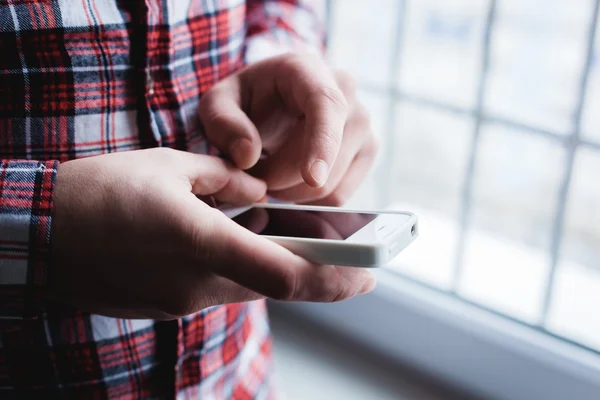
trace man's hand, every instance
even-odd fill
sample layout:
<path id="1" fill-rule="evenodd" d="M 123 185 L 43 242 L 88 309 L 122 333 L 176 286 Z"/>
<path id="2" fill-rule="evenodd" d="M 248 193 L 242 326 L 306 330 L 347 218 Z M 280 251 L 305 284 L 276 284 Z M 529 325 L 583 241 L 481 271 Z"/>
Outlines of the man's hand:
<path id="1" fill-rule="evenodd" d="M 376 143 L 370 130 L 368 117 L 364 108 L 357 100 L 352 79 L 344 73 L 333 71 L 318 57 L 307 55 L 284 55 L 251 65 L 217 84 L 203 96 L 200 106 L 200 117 L 205 126 L 207 138 L 239 167 L 266 181 L 270 195 L 281 200 L 326 205 L 341 205 L 354 191 L 367 174 L 376 153 Z M 264 156 L 259 160 L 262 151 Z"/>
<path id="2" fill-rule="evenodd" d="M 213 195 L 218 201 L 233 203 L 248 203 L 261 199 L 265 193 L 265 183 L 231 166 L 217 158 L 164 149 L 153 149 L 111 154 L 66 162 L 59 166 L 55 195 L 51 248 L 52 262 L 49 278 L 49 297 L 89 312 L 124 318 L 174 319 L 213 305 L 253 300 L 266 297 L 284 300 L 307 301 L 337 301 L 371 290 L 375 280 L 369 272 L 355 268 L 314 265 L 271 242 L 239 226 L 217 210 L 200 201 L 197 196 Z"/>

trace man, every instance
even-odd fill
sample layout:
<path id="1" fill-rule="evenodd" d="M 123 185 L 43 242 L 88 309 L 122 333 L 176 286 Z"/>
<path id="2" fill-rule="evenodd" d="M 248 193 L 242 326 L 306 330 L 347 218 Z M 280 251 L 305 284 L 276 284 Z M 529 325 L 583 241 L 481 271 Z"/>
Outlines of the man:
<path id="1" fill-rule="evenodd" d="M 15 0 L 0 2 L 0 315 L 0 397 L 5 398 L 266 398 L 272 397 L 270 341 L 264 297 L 290 301 L 337 301 L 373 290 L 374 278 L 362 269 L 315 265 L 242 228 L 197 198 L 203 196 L 229 203 L 246 203 L 263 200 L 266 194 L 285 201 L 338 205 L 354 191 L 372 162 L 375 146 L 364 111 L 347 76 L 329 69 L 318 55 L 321 46 L 320 1 L 246 0 Z"/>

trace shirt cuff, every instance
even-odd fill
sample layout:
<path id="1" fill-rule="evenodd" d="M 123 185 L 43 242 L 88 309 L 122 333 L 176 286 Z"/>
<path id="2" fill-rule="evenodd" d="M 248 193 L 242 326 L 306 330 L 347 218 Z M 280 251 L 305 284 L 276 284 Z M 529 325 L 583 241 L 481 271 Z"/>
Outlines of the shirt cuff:
<path id="1" fill-rule="evenodd" d="M 53 199 L 58 161 L 2 160 L 0 164 L 0 328 L 14 321 L 36 318 L 40 313 L 42 296 L 47 282 Z"/>

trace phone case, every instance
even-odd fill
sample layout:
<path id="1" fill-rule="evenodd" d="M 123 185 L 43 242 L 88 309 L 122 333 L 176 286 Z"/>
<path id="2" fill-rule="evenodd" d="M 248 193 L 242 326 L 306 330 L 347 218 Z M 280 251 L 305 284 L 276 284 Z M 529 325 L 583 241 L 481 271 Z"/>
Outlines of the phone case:
<path id="1" fill-rule="evenodd" d="M 231 218 L 253 207 L 314 211 L 365 213 L 388 214 L 400 214 L 409 216 L 403 227 L 376 241 L 359 243 L 351 240 L 353 235 L 345 240 L 303 238 L 263 235 L 262 236 L 286 248 L 292 252 L 312 262 L 319 264 L 327 264 L 345 266 L 354 266 L 371 268 L 381 266 L 392 260 L 418 236 L 417 217 L 413 213 L 401 211 L 389 211 L 357 210 L 333 207 L 315 206 L 303 206 L 287 204 L 257 204 L 249 206 L 231 208 L 226 206 L 219 209 Z"/>

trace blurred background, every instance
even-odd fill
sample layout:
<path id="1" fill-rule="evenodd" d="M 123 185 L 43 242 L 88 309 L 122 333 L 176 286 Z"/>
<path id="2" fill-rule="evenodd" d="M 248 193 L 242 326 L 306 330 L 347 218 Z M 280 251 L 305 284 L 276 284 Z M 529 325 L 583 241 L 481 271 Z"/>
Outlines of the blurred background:
<path id="1" fill-rule="evenodd" d="M 434 297 L 441 311 L 446 303 L 466 308 L 458 313 L 491 334 L 519 339 L 517 354 L 535 353 L 538 360 L 558 354 L 574 366 L 568 377 L 597 376 L 600 348 L 600 36 L 597 0 L 332 0 L 328 2 L 329 56 L 335 66 L 350 71 L 357 79 L 360 97 L 371 112 L 372 125 L 382 145 L 376 168 L 349 206 L 366 209 L 403 209 L 420 215 L 420 238 L 380 273 L 380 284 L 387 285 L 385 296 L 377 292 L 342 308 L 338 306 L 274 307 L 273 319 L 282 386 L 292 387 L 303 374 L 292 367 L 304 355 L 311 371 L 328 364 L 332 371 L 347 371 L 324 380 L 331 385 L 339 381 L 339 388 L 322 397 L 288 394 L 288 398 L 463 398 L 471 391 L 488 398 L 517 398 L 519 393 L 539 393 L 541 381 L 521 382 L 523 391 L 492 389 L 468 376 L 453 380 L 414 357 L 403 358 L 402 342 L 387 354 L 383 345 L 375 346 L 368 342 L 389 340 L 351 332 L 364 306 L 370 296 L 386 297 L 388 303 L 396 301 L 391 281 L 417 288 L 424 301 Z M 505 360 L 453 356 L 455 342 L 439 343 L 447 362 L 454 361 L 457 369 L 495 368 L 497 373 Z M 387 329 L 397 329 L 399 339 L 408 326 L 388 313 L 369 319 L 375 331 L 380 318 Z M 339 348 L 338 356 L 321 351 L 309 357 L 301 348 L 330 334 L 332 345 L 322 344 L 325 349 Z M 300 335 L 281 319 L 290 319 L 315 334 Z M 375 375 L 342 367 L 373 364 Z M 362 378 L 374 391 L 367 396 L 356 387 Z M 572 386 L 570 399 L 587 397 Z M 510 360 L 511 369 L 524 373 L 524 366 Z M 501 330 L 489 325 L 486 317 L 503 326 Z M 511 382 L 510 371 L 496 380 Z M 355 337 L 342 347 L 342 336 Z M 336 323 L 326 323 L 332 312 L 336 315 Z M 357 354 L 355 361 L 345 358 L 349 352 Z M 435 363 L 436 353 L 427 357 Z"/>

